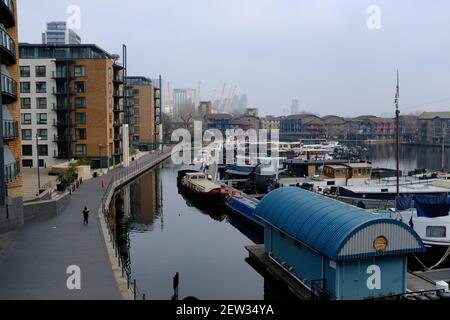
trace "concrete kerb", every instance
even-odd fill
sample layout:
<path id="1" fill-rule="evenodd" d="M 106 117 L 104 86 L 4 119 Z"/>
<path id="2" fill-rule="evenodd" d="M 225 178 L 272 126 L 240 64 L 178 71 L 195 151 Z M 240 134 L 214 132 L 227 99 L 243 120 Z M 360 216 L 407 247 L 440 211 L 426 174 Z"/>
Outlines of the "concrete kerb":
<path id="1" fill-rule="evenodd" d="M 101 203 L 97 213 L 99 219 L 101 232 L 104 240 L 108 255 L 112 268 L 112 270 L 120 292 L 124 300 L 134 300 L 134 295 L 131 289 L 131 285 L 128 289 L 128 285 L 126 277 L 122 277 L 122 269 L 116 256 L 112 241 L 109 236 L 108 229 L 102 210 L 102 203 Z M 117 189 L 156 166 L 170 157 L 171 153 L 170 153 L 161 156 L 148 164 L 124 177 L 112 182 L 111 189 L 111 194 L 113 194 Z M 111 197 L 106 196 L 105 208 L 109 207 Z"/>

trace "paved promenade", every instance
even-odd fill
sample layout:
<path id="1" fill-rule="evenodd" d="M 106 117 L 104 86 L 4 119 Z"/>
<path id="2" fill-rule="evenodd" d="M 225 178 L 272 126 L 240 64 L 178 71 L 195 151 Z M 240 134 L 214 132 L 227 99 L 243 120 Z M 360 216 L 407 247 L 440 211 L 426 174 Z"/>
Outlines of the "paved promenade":
<path id="1" fill-rule="evenodd" d="M 62 214 L 44 221 L 28 225 L 21 229 L 0 236 L 0 299 L 89 299 L 114 300 L 123 299 L 114 276 L 101 230 L 97 212 L 104 192 L 101 188 L 101 176 L 84 182 L 70 197 L 69 203 Z M 81 270 L 81 290 L 68 290 L 66 283 L 70 274 L 66 273 L 67 267 L 73 265 L 79 266 Z M 90 210 L 89 226 L 83 225 L 82 211 L 85 204 Z M 103 176 L 107 185 L 114 174 L 120 172 L 123 168 L 118 168 Z M 156 154 L 145 156 L 141 159 L 157 158 Z"/>

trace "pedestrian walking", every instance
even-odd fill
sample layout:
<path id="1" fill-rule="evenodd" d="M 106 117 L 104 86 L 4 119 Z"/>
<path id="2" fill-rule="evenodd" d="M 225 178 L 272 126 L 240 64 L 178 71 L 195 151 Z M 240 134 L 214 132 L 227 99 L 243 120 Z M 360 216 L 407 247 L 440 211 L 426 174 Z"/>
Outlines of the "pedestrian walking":
<path id="1" fill-rule="evenodd" d="M 83 211 L 83 215 L 84 221 L 83 223 L 86 225 L 88 224 L 89 214 L 90 210 L 85 206 Z"/>

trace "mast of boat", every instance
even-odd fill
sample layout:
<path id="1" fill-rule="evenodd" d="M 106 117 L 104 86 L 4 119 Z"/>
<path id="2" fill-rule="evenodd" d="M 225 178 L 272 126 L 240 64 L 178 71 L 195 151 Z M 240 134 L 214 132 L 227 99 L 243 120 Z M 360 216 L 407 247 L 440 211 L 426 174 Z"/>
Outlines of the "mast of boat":
<path id="1" fill-rule="evenodd" d="M 396 117 L 396 195 L 398 199 L 400 192 L 399 190 L 400 188 L 400 175 L 399 171 L 400 151 L 400 123 L 399 118 L 400 114 L 399 105 L 399 74 L 397 69 L 397 82 L 395 99 Z"/>
<path id="2" fill-rule="evenodd" d="M 443 129 L 442 131 L 442 143 L 441 160 L 441 169 L 442 173 L 445 173 L 445 134 Z"/>

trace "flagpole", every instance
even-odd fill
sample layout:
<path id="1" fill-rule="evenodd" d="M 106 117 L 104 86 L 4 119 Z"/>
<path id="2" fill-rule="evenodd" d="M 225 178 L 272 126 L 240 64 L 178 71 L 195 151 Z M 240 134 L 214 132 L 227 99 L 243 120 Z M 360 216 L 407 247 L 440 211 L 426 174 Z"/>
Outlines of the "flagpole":
<path id="1" fill-rule="evenodd" d="M 399 74 L 397 69 L 397 83 L 395 100 L 396 114 L 396 181 L 397 179 L 396 188 L 396 195 L 398 199 L 400 192 L 400 185 L 399 187 L 400 179 L 399 165 L 400 157 L 400 125 L 399 118 L 400 114 L 399 105 Z"/>

